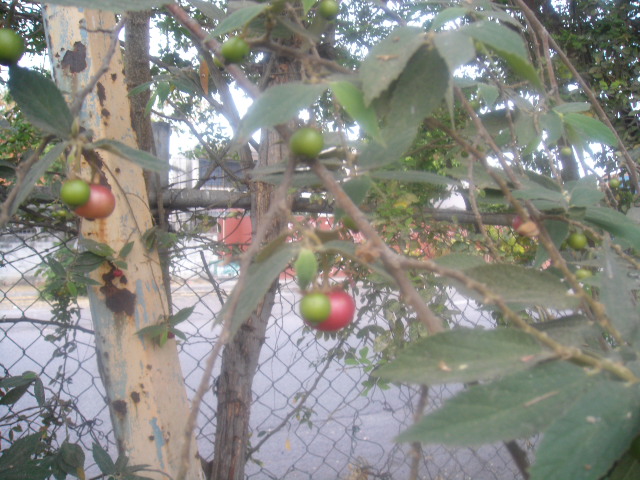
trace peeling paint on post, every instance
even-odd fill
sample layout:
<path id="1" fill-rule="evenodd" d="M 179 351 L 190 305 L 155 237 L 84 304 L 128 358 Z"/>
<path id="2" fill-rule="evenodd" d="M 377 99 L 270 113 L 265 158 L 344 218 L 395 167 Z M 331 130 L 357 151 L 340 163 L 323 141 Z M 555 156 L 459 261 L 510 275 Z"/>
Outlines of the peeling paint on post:
<path id="1" fill-rule="evenodd" d="M 92 274 L 92 278 L 101 284 L 88 289 L 101 377 L 105 385 L 112 420 L 120 452 L 130 457 L 130 464 L 146 464 L 174 478 L 178 470 L 186 420 L 189 408 L 175 342 L 170 340 L 161 348 L 136 333 L 140 328 L 156 323 L 169 313 L 157 253 L 144 250 L 141 235 L 153 225 L 142 171 L 138 166 L 107 153 L 100 154 L 101 180 L 110 186 L 116 198 L 116 210 L 106 219 L 82 220 L 81 233 L 83 237 L 107 244 L 117 252 L 126 244 L 133 241 L 135 245 L 126 259 L 129 268 L 115 276 L 113 266 L 106 264 Z M 82 88 L 101 66 L 108 52 L 111 31 L 115 24 L 114 15 L 106 12 L 47 5 L 44 10 L 44 20 L 55 79 L 60 89 L 70 97 Z M 79 121 L 83 127 L 92 131 L 95 139 L 105 138 L 116 139 L 135 148 L 136 144 L 130 119 L 121 53 L 117 48 L 108 70 L 85 101 Z M 188 479 L 204 479 L 199 462 L 192 456 Z M 143 471 L 146 477 L 167 479 L 166 475 Z M 82 177 L 90 181 L 90 168 L 84 164 Z M 197 451 L 193 438 L 191 452 Z"/>

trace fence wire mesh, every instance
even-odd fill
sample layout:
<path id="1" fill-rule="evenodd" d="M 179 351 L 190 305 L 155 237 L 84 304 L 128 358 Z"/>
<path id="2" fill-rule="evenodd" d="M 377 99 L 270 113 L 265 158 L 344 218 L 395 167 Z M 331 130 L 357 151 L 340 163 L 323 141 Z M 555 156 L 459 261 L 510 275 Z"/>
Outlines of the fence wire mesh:
<path id="1" fill-rule="evenodd" d="M 513 480 L 521 477 L 505 445 L 489 445 L 478 448 L 456 448 L 428 445 L 417 452 L 412 445 L 394 443 L 394 437 L 414 422 L 415 408 L 424 392 L 421 388 L 371 382 L 370 373 L 380 349 L 380 341 L 367 326 L 390 327 L 390 313 L 366 303 L 367 294 L 385 302 L 399 302 L 392 292 L 360 289 L 362 307 L 354 330 L 345 336 L 321 336 L 306 328 L 296 312 L 300 295 L 291 277 L 283 274 L 254 382 L 247 479 L 408 479 L 414 458 L 419 455 L 418 479 Z M 59 288 L 46 265 L 51 256 L 63 262 L 74 248 L 76 240 L 72 222 L 58 230 L 14 224 L 0 233 L 0 375 L 7 377 L 33 371 L 44 381 L 46 402 L 42 405 L 30 390 L 14 405 L 0 405 L 0 439 L 3 450 L 25 434 L 47 427 L 52 444 L 79 441 L 91 459 L 91 444 L 96 441 L 115 454 L 115 444 L 104 391 L 98 373 L 88 301 L 82 294 L 75 303 L 67 304 L 51 288 Z M 224 299 L 235 283 L 237 270 L 229 258 L 220 232 L 213 228 L 204 231 L 193 218 L 202 212 L 172 214 L 171 223 L 179 232 L 198 224 L 200 230 L 177 236 L 170 251 L 171 295 L 174 310 L 194 306 L 194 313 L 179 327 L 188 337 L 178 345 L 187 394 L 191 399 L 202 377 L 204 363 L 219 333 L 214 321 Z M 446 315 L 450 326 L 493 326 L 496 320 L 450 288 L 434 287 L 430 294 L 438 297 L 440 311 Z M 200 412 L 197 434 L 200 455 L 205 459 L 212 459 L 216 424 L 215 373 Z M 427 411 L 436 408 L 463 386 L 439 386 L 428 388 Z M 491 233 L 503 248 L 511 243 L 509 228 Z M 531 455 L 533 445 L 520 442 L 520 447 Z"/>

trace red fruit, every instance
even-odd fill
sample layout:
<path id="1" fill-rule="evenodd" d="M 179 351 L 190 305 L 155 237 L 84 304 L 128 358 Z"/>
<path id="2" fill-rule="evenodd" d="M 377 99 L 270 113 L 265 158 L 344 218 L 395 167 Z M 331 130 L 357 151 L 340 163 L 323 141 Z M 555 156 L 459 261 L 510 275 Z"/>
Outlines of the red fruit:
<path id="1" fill-rule="evenodd" d="M 91 192 L 88 202 L 74 210 L 77 215 L 89 219 L 106 218 L 115 210 L 115 197 L 109 187 L 98 184 L 90 184 Z"/>
<path id="2" fill-rule="evenodd" d="M 116 277 L 120 277 L 124 275 L 124 272 L 120 269 L 115 269 L 113 272 L 113 276 Z"/>
<path id="3" fill-rule="evenodd" d="M 516 230 L 521 226 L 523 222 L 522 218 L 518 215 L 517 215 L 513 218 L 512 222 L 512 226 L 514 230 Z"/>
<path id="4" fill-rule="evenodd" d="M 331 332 L 339 330 L 345 327 L 352 322 L 355 314 L 356 306 L 353 297 L 343 290 L 333 290 L 327 294 L 331 304 L 331 310 L 329 316 L 325 321 L 311 325 L 314 329 Z"/>

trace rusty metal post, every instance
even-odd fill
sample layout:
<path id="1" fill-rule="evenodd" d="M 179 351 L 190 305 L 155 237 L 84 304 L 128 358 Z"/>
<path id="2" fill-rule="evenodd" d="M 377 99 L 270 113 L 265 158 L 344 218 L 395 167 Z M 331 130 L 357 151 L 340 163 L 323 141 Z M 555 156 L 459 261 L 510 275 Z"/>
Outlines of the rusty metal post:
<path id="1" fill-rule="evenodd" d="M 165 474 L 142 472 L 145 476 L 160 479 L 175 477 L 179 466 L 186 418 L 189 407 L 175 342 L 171 339 L 162 347 L 136 333 L 140 328 L 158 323 L 169 313 L 157 252 L 145 250 L 140 236 L 153 225 L 141 167 L 105 152 L 101 157 L 100 175 L 108 183 L 116 197 L 116 210 L 106 219 L 82 220 L 81 235 L 85 238 L 109 245 L 117 252 L 128 242 L 133 242 L 133 249 L 126 259 L 128 267 L 122 276 L 113 275 L 113 266 L 105 264 L 91 275 L 101 285 L 88 287 L 100 373 L 105 386 L 119 453 L 128 455 L 131 464 L 145 464 Z M 55 81 L 70 98 L 94 76 L 106 58 L 115 19 L 112 13 L 48 5 L 43 12 Z M 80 117 L 81 126 L 94 132 L 94 138 L 115 139 L 136 148 L 136 144 L 130 118 L 121 52 L 117 48 L 107 73 L 102 76 L 84 104 Z M 187 479 L 202 479 L 204 475 L 195 453 L 189 460 L 190 468 Z M 86 164 L 81 175 L 88 181 L 91 174 Z M 192 437 L 192 452 L 196 452 L 195 441 Z"/>

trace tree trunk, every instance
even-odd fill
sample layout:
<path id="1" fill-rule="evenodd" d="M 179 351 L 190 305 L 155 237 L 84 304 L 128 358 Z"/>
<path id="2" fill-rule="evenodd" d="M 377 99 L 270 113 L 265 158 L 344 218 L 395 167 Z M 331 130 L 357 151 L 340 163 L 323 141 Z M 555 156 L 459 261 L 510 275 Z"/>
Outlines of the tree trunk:
<path id="1" fill-rule="evenodd" d="M 152 78 L 149 58 L 150 38 L 150 23 L 151 11 L 143 11 L 127 12 L 126 16 L 124 61 L 126 85 L 129 93 L 138 86 L 151 82 Z M 152 125 L 150 115 L 146 113 L 146 108 L 150 98 L 150 90 L 146 89 L 141 92 L 129 96 L 131 123 L 136 135 L 138 149 L 153 153 L 158 154 L 154 139 L 156 130 Z M 146 183 L 147 193 L 155 198 L 163 199 L 163 188 L 167 183 L 167 173 L 161 174 L 154 172 L 145 171 L 144 176 Z M 158 251 L 163 277 L 163 284 L 169 305 L 171 305 L 170 264 L 170 253 L 168 247 L 161 246 Z M 168 231 L 168 216 L 160 201 L 159 207 L 155 212 L 155 222 L 162 231 Z M 168 141 L 169 136 L 159 139 Z M 167 151 L 166 160 L 170 159 Z"/>
<path id="2" fill-rule="evenodd" d="M 158 480 L 176 476 L 180 465 L 185 413 L 189 408 L 175 342 L 171 340 L 161 347 L 145 336 L 135 334 L 141 328 L 158 323 L 170 313 L 164 292 L 157 253 L 145 250 L 141 235 L 153 225 L 141 167 L 113 155 L 101 152 L 95 159 L 98 169 L 94 173 L 85 162 L 79 174 L 88 181 L 93 175 L 110 186 L 116 198 L 116 209 L 108 218 L 81 222 L 81 236 L 109 246 L 117 253 L 131 241 L 134 247 L 125 259 L 127 266 L 122 276 L 114 276 L 114 266 L 105 261 L 90 277 L 99 284 L 87 286 L 94 329 L 99 370 L 105 389 L 119 453 L 129 457 L 131 465 L 147 464 L 154 472 L 142 471 L 141 475 Z M 55 80 L 63 91 L 73 94 L 86 86 L 107 59 L 115 20 L 113 14 L 86 9 L 79 9 L 46 5 L 43 12 Z M 120 51 L 116 48 L 106 74 L 101 77 L 85 101 L 79 119 L 82 127 L 92 131 L 96 139 L 109 138 L 137 147 L 131 124 Z M 203 479 L 201 467 L 195 456 L 189 459 L 188 479 Z"/>
<path id="3" fill-rule="evenodd" d="M 258 308 L 239 330 L 231 341 L 225 348 L 222 357 L 221 372 L 217 384 L 218 406 L 216 420 L 215 452 L 210 479 L 215 480 L 243 480 L 249 436 L 249 423 L 252 400 L 252 382 L 257 369 L 260 352 L 265 339 L 265 334 L 274 302 L 277 286 L 276 280 Z M 264 183 L 257 182 L 252 185 L 252 220 L 254 232 L 264 227 L 262 219 L 271 202 L 272 186 Z M 282 160 L 281 146 L 277 141 L 271 141 L 273 134 L 267 134 L 267 140 L 261 143 L 260 164 L 268 165 Z M 267 241 L 276 236 L 284 225 L 267 226 L 271 230 Z"/>

